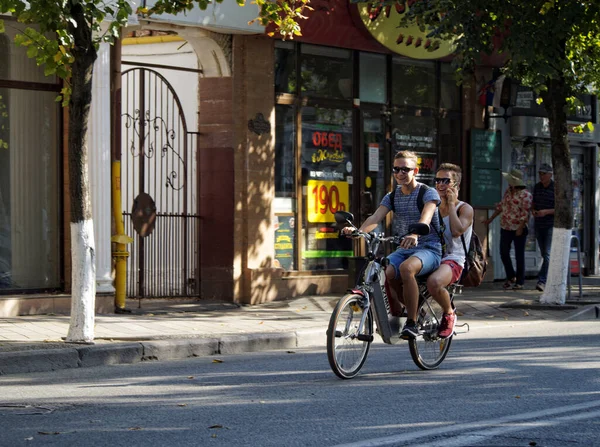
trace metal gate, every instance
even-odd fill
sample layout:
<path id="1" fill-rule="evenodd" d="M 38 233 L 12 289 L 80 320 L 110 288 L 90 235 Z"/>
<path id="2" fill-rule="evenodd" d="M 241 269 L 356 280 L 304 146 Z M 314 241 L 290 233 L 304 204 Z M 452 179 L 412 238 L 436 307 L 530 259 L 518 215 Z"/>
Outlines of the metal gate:
<path id="1" fill-rule="evenodd" d="M 123 213 L 126 233 L 135 239 L 129 247 L 127 293 L 128 297 L 168 297 L 199 296 L 200 283 L 198 263 L 199 255 L 199 220 L 197 195 L 196 144 L 197 133 L 189 132 L 180 101 L 175 91 L 163 75 L 153 70 L 138 67 L 122 72 L 121 176 Z M 142 232 L 137 220 L 131 217 L 134 211 L 149 218 Z M 143 210 L 138 209 L 142 202 Z"/>

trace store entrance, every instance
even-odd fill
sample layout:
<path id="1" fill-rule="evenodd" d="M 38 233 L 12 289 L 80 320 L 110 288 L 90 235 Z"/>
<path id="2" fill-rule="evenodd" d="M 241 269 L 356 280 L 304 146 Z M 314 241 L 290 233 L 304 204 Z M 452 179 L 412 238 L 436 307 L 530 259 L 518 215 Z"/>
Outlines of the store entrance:
<path id="1" fill-rule="evenodd" d="M 390 177 L 389 173 L 390 156 L 386 145 L 384 122 L 379 108 L 369 108 L 361 111 L 361 144 L 360 165 L 361 165 L 359 182 L 359 194 L 358 221 L 361 223 L 377 209 L 383 197 L 389 191 Z"/>
<path id="2" fill-rule="evenodd" d="M 592 209 L 592 200 L 590 192 L 592 189 L 588 186 L 592 177 L 585 175 L 591 171 L 590 160 L 585 148 L 580 146 L 571 146 L 571 161 L 573 196 L 573 236 L 576 236 L 579 241 L 582 253 L 583 274 L 588 274 L 589 260 L 589 255 L 594 252 L 591 246 L 591 232 L 592 214 L 588 215 Z M 570 274 L 579 274 L 579 269 L 577 258 L 577 251 L 575 241 L 572 240 Z"/>

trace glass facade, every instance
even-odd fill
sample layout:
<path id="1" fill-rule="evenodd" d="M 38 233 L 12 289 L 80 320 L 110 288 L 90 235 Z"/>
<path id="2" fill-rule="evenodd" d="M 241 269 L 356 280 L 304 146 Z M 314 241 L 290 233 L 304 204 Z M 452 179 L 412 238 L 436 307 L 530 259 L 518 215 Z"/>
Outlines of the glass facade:
<path id="1" fill-rule="evenodd" d="M 404 148 L 419 153 L 420 181 L 430 183 L 440 159 L 461 164 L 460 89 L 452 77 L 449 64 L 432 61 L 420 61 L 386 55 L 304 44 L 277 41 L 275 52 L 276 133 L 275 188 L 275 251 L 276 263 L 287 270 L 324 271 L 348 268 L 347 258 L 353 256 L 353 240 L 339 237 L 339 229 L 334 220 L 335 210 L 346 210 L 353 213 L 357 225 L 375 211 L 384 195 L 392 186 L 391 166 L 394 153 Z"/>
<path id="2" fill-rule="evenodd" d="M 349 210 L 352 185 L 353 168 L 352 161 L 352 114 L 350 110 L 309 107 L 304 107 L 302 111 L 302 166 L 303 210 L 303 270 L 322 270 L 342 268 L 345 258 L 353 255 L 351 240 L 340 236 L 333 214 L 339 210 Z"/>
<path id="3" fill-rule="evenodd" d="M 45 77 L 42 69 L 26 56 L 26 49 L 13 44 L 10 39 L 14 33 L 23 30 L 24 26 L 6 18 L 6 35 L 0 34 L 0 293 L 28 289 L 52 289 L 60 287 L 60 243 L 61 239 L 60 222 L 60 106 L 55 100 L 60 88 L 54 77 Z M 15 88 L 15 82 L 19 83 L 19 88 Z"/>

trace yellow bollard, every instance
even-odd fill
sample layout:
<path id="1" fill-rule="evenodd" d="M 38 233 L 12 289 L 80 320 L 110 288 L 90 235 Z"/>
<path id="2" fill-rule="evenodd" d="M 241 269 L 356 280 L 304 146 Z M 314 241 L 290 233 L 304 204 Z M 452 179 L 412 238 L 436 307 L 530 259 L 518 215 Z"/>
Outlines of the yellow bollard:
<path id="1" fill-rule="evenodd" d="M 115 312 L 129 312 L 126 308 L 126 289 L 127 267 L 127 259 L 129 255 L 126 245 L 134 241 L 124 233 L 124 229 L 123 218 L 121 210 L 121 166 L 120 161 L 112 161 L 112 173 L 111 180 L 113 216 L 115 223 L 115 227 L 116 235 L 111 237 L 111 241 L 115 243 L 115 250 L 112 251 L 112 255 L 115 260 Z"/>

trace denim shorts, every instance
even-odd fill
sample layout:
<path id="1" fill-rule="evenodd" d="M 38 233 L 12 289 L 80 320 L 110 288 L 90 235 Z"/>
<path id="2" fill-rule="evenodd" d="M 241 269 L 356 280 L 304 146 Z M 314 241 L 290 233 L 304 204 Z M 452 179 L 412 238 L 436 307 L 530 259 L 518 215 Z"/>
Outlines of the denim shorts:
<path id="1" fill-rule="evenodd" d="M 413 248 L 409 249 L 399 248 L 387 257 L 390 261 L 390 264 L 394 266 L 395 272 L 395 278 L 399 278 L 399 266 L 407 259 L 412 256 L 419 258 L 422 263 L 422 267 L 417 276 L 426 275 L 436 270 L 440 266 L 441 256 L 437 251 L 424 247 L 419 248 Z"/>

